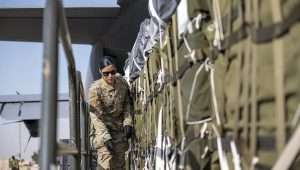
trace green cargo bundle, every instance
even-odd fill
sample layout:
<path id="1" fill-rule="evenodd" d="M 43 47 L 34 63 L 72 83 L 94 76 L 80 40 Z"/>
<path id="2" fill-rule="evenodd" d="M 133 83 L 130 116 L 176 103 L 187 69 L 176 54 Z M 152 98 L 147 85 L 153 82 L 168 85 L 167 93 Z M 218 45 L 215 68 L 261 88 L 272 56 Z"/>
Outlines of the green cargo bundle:
<path id="1" fill-rule="evenodd" d="M 188 0 L 180 3 L 187 3 L 187 12 L 189 19 L 184 34 L 178 35 L 177 18 L 181 17 L 175 14 L 165 27 L 163 34 L 148 56 L 140 75 L 132 84 L 136 92 L 135 102 L 136 110 L 136 123 L 137 143 L 140 156 L 146 159 L 139 161 L 140 167 L 154 168 L 159 161 L 156 157 L 161 146 L 157 146 L 158 128 L 159 111 L 162 110 L 162 127 L 163 137 L 170 139 L 171 150 L 164 151 L 170 155 L 176 151 L 176 168 L 181 169 L 281 169 L 296 169 L 300 167 L 299 156 L 299 150 L 300 130 L 299 126 L 300 110 L 300 49 L 298 45 L 300 38 L 300 14 L 297 10 L 300 5 L 298 0 Z M 164 156 L 165 166 L 172 164 L 168 156 Z"/>

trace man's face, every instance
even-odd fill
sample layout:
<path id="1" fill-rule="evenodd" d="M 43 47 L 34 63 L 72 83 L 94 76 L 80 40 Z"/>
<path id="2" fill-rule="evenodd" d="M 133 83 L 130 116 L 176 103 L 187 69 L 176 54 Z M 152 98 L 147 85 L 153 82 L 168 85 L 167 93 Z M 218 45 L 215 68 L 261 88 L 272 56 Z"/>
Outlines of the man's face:
<path id="1" fill-rule="evenodd" d="M 110 65 L 108 66 L 107 66 L 103 68 L 102 69 L 101 71 L 103 78 L 106 82 L 107 83 L 111 85 L 113 85 L 115 77 L 116 71 L 116 67 L 115 69 L 114 65 Z"/>

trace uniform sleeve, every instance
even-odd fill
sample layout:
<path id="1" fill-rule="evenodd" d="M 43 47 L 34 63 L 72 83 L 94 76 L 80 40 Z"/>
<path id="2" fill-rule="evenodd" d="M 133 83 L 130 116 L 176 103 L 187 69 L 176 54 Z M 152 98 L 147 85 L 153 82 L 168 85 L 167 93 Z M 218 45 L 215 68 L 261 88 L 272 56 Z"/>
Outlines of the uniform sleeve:
<path id="1" fill-rule="evenodd" d="M 133 115 L 133 103 L 129 88 L 127 88 L 127 92 L 125 93 L 127 93 L 124 104 L 124 117 L 123 126 L 133 126 L 133 118 L 132 113 Z"/>
<path id="2" fill-rule="evenodd" d="M 89 98 L 88 99 L 90 112 L 92 112 L 96 115 L 99 114 L 97 115 L 101 115 L 103 114 L 103 110 L 102 110 L 100 105 L 98 104 L 100 103 L 97 103 L 98 98 L 97 89 L 96 85 L 92 85 L 90 89 L 89 90 L 89 96 L 88 96 Z"/>
<path id="3" fill-rule="evenodd" d="M 92 85 L 90 89 L 89 88 L 89 93 L 88 100 L 90 111 L 94 113 L 97 111 L 97 96 L 98 98 L 97 94 L 97 90 L 95 86 L 96 85 Z"/>
<path id="4" fill-rule="evenodd" d="M 93 84 L 89 91 L 89 104 L 90 110 L 91 128 L 91 136 L 93 136 L 93 142 L 95 146 L 96 147 L 103 146 L 104 142 L 110 139 L 111 139 L 111 135 L 110 135 L 108 130 L 102 120 L 95 115 L 98 114 L 102 114 L 103 111 L 101 109 L 99 105 L 97 105 L 98 96 L 96 87 Z"/>

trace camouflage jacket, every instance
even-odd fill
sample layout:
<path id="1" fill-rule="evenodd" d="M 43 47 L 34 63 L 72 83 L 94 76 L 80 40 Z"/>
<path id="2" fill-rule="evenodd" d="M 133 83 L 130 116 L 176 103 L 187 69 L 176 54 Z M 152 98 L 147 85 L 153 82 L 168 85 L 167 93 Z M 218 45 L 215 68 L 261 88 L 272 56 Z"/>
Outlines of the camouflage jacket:
<path id="1" fill-rule="evenodd" d="M 91 117 L 92 123 L 97 134 L 95 135 L 100 136 L 102 142 L 104 142 L 108 140 L 114 138 L 115 134 L 123 134 L 123 126 L 128 125 L 132 126 L 132 115 L 131 117 L 132 110 L 132 106 L 130 100 L 130 96 L 129 87 L 126 81 L 120 76 L 116 76 L 114 86 L 109 85 L 102 79 L 95 81 L 91 86 L 89 90 L 89 101 Z"/>

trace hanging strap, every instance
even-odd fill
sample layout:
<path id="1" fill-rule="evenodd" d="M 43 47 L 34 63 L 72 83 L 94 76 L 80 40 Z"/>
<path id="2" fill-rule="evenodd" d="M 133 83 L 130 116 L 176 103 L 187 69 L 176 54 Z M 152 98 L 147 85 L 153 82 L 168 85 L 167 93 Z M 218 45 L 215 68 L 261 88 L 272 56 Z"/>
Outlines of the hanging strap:
<path id="1" fill-rule="evenodd" d="M 237 78 L 235 82 L 236 88 L 236 99 L 233 118 L 234 119 L 233 126 L 234 124 L 233 131 L 234 140 L 238 140 L 238 133 L 240 128 L 239 124 L 240 120 L 240 111 L 241 103 L 240 101 L 242 81 L 242 75 L 243 71 L 242 67 L 243 49 L 241 46 L 239 46 L 237 54 L 237 66 L 236 66 L 238 71 L 237 72 Z M 240 2 L 239 4 L 238 21 L 242 23 L 244 23 L 243 15 L 242 3 Z"/>
<path id="2" fill-rule="evenodd" d="M 191 92 L 190 90 L 189 100 L 186 113 L 186 123 L 191 125 L 200 124 L 207 122 L 211 120 L 211 118 L 203 119 L 205 120 L 193 121 L 188 121 L 189 116 L 191 108 L 191 104 L 193 103 L 193 96 L 195 92 L 197 80 L 198 80 L 199 75 L 204 68 L 205 68 L 206 71 L 210 73 L 210 81 L 211 91 L 214 113 L 215 113 L 216 121 L 219 127 L 220 125 L 221 127 L 221 122 L 219 113 L 218 108 L 215 90 L 214 75 L 214 69 L 208 58 L 206 58 L 206 60 L 200 66 L 196 72 L 194 76 L 192 87 Z"/>
<path id="3" fill-rule="evenodd" d="M 291 123 L 292 127 L 296 127 L 300 120 L 300 104 L 299 104 L 294 115 Z"/>
<path id="4" fill-rule="evenodd" d="M 294 26 L 295 24 L 299 22 L 300 18 L 299 7 L 300 9 L 300 3 L 299 3 L 297 4 L 296 4 L 288 15 L 288 16 L 281 20 L 267 26 L 261 27 L 259 27 L 249 23 L 246 23 L 242 24 L 240 28 L 229 36 L 224 38 L 221 45 L 222 49 L 227 49 L 235 44 L 239 43 L 242 40 L 251 35 L 251 38 L 253 42 L 259 44 L 269 42 L 284 35 L 289 32 L 290 28 Z M 232 11 L 233 15 L 232 16 L 232 22 L 238 17 L 237 12 L 238 14 L 238 7 L 235 7 Z M 228 16 L 226 14 L 225 17 L 221 20 L 225 21 L 228 20 Z M 223 27 L 226 28 L 226 25 Z"/>
<path id="5" fill-rule="evenodd" d="M 230 143 L 231 151 L 233 158 L 234 169 L 237 170 L 241 170 L 241 163 L 240 156 L 237 149 L 236 145 L 234 141 L 231 141 Z"/>
<path id="6" fill-rule="evenodd" d="M 179 152 L 180 157 L 179 158 L 179 163 L 178 168 L 181 170 L 182 170 L 186 167 L 184 167 L 185 163 L 184 164 L 185 158 L 185 151 L 184 153 L 186 139 L 184 136 L 181 141 L 181 144 Z"/>
<path id="7" fill-rule="evenodd" d="M 278 39 L 273 42 L 273 46 L 274 72 L 275 84 L 274 84 L 276 107 L 275 105 L 276 123 L 277 128 L 276 132 L 277 140 L 276 138 L 277 144 L 277 153 L 280 154 L 285 144 L 286 139 L 285 124 L 285 118 L 286 120 L 284 106 L 285 102 L 284 85 L 284 54 L 283 43 L 284 43 L 282 39 Z M 282 21 L 281 2 L 280 0 L 272 0 L 271 5 L 273 20 L 275 23 L 280 22 Z"/>
<path id="8" fill-rule="evenodd" d="M 256 81 L 257 71 L 257 49 L 256 44 L 252 44 L 251 67 L 251 128 L 250 147 L 250 153 L 252 157 L 256 155 L 257 143 L 257 94 L 256 85 L 257 79 Z M 258 6 L 258 0 L 253 0 L 253 8 L 254 18 L 253 18 L 255 26 L 258 26 L 259 21 Z"/>
<path id="9" fill-rule="evenodd" d="M 213 43 L 215 47 L 217 47 L 220 51 L 222 47 L 221 45 L 221 42 L 224 38 L 223 31 L 223 27 L 221 17 L 220 5 L 219 0 L 213 0 L 213 9 L 214 17 L 215 33 L 215 38 Z"/>
<path id="10" fill-rule="evenodd" d="M 197 81 L 199 77 L 199 75 L 203 69 L 205 63 L 202 63 L 198 69 L 197 70 L 194 76 L 194 77 L 191 90 L 190 91 L 189 99 L 186 111 L 186 124 L 187 124 L 191 125 L 204 123 L 211 120 L 211 118 L 205 119 L 206 120 L 194 121 L 189 121 L 188 122 L 190 113 L 192 102 L 193 104 L 193 97 L 195 92 Z"/>
<path id="11" fill-rule="evenodd" d="M 176 81 L 177 87 L 177 96 L 178 106 L 179 122 L 181 135 L 182 137 L 185 136 L 184 126 L 183 109 L 182 99 L 181 92 L 181 83 L 178 78 Z M 178 32 L 177 31 L 176 24 L 177 26 L 176 16 L 174 16 L 172 17 L 173 29 L 173 44 L 174 42 L 173 47 L 177 47 L 178 43 L 177 42 L 177 34 L 174 34 Z M 179 69 L 179 58 L 177 48 L 175 48 L 175 54 L 174 52 L 175 57 L 175 61 L 176 71 L 180 70 Z"/>
<path id="12" fill-rule="evenodd" d="M 221 137 L 215 125 L 213 124 L 212 123 L 212 127 L 215 134 L 217 138 L 217 142 L 218 154 L 220 165 L 221 170 L 229 170 L 228 162 L 227 161 L 226 156 L 223 149 Z"/>
<path id="13" fill-rule="evenodd" d="M 210 77 L 211 91 L 214 111 L 216 119 L 217 125 L 220 126 L 221 126 L 221 122 L 220 115 L 218 109 L 216 94 L 215 86 L 214 75 L 214 68 L 212 63 L 208 60 L 205 65 L 208 72 L 209 69 L 210 73 Z"/>
<path id="14" fill-rule="evenodd" d="M 300 139 L 300 127 L 298 124 L 298 126 L 292 137 L 290 139 L 288 143 L 281 154 L 280 155 L 278 159 L 274 165 L 275 166 L 271 169 L 274 170 L 288 170 L 292 164 L 295 159 L 296 159 L 297 155 L 299 155 L 300 147 L 299 143 Z"/>

